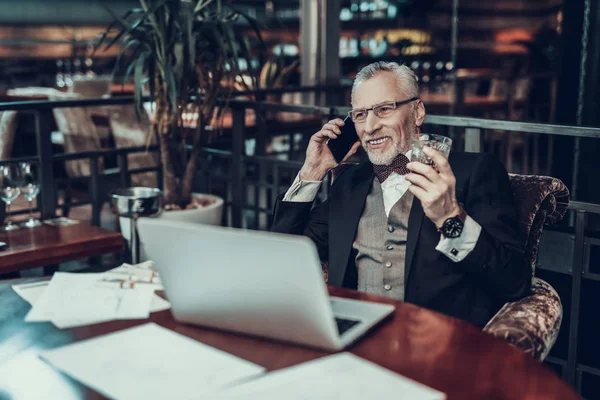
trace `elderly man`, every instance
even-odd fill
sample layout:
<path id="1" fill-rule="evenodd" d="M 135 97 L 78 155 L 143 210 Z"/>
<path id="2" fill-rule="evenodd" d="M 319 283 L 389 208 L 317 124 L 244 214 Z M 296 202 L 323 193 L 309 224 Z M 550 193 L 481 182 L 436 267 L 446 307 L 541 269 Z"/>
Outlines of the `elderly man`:
<path id="1" fill-rule="evenodd" d="M 517 214 L 506 170 L 495 158 L 482 154 L 452 152 L 448 160 L 435 150 L 427 148 L 423 151 L 435 162 L 436 168 L 417 162 L 409 162 L 412 136 L 417 134 L 425 118 L 425 108 L 419 97 L 417 78 L 410 68 L 393 63 L 377 62 L 362 69 L 357 75 L 352 88 L 352 118 L 360 139 L 350 151 L 349 156 L 362 146 L 370 160 L 345 169 L 334 181 L 327 201 L 313 208 L 313 202 L 322 180 L 337 164 L 326 143 L 337 138 L 344 123 L 340 118 L 330 121 L 310 139 L 304 164 L 292 186 L 276 203 L 272 231 L 306 235 L 314 241 L 322 259 L 328 262 L 328 283 L 409 302 L 483 326 L 504 302 L 517 299 L 528 293 L 531 283 L 531 271 L 524 259 L 524 241 L 519 232 Z"/>

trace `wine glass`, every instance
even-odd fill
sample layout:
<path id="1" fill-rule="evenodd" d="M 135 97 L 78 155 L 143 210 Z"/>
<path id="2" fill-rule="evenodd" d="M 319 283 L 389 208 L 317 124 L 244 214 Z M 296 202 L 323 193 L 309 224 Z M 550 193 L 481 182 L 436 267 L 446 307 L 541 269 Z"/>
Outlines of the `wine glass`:
<path id="1" fill-rule="evenodd" d="M 40 192 L 40 186 L 38 182 L 34 164 L 25 162 L 20 164 L 21 180 L 22 182 L 20 190 L 23 195 L 29 202 L 29 219 L 22 225 L 28 228 L 33 228 L 41 225 L 42 224 L 40 220 L 33 218 L 32 211 L 32 202 Z"/>
<path id="2" fill-rule="evenodd" d="M 7 204 L 7 214 L 10 214 L 10 204 L 20 195 L 19 168 L 14 165 L 5 165 L 0 167 L 0 199 Z M 14 224 L 10 219 L 10 215 L 7 215 L 6 220 L 6 224 L 0 227 L 0 230 L 7 231 L 15 230 L 20 228 L 19 225 Z"/>

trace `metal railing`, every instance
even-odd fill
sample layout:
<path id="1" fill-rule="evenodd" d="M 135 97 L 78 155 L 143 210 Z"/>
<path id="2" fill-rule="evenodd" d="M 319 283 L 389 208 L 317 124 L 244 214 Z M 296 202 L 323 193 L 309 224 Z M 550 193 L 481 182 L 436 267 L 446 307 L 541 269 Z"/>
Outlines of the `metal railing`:
<path id="1" fill-rule="evenodd" d="M 256 102 L 233 99 L 226 104 L 232 111 L 231 151 L 204 148 L 199 166 L 199 176 L 197 187 L 208 192 L 217 192 L 226 200 L 225 224 L 236 227 L 263 229 L 268 226 L 276 196 L 287 188 L 301 167 L 301 161 L 278 160 L 265 155 L 264 146 L 257 146 L 256 156 L 246 155 L 245 144 L 247 129 L 245 122 L 246 109 L 254 109 L 259 116 L 266 112 L 276 112 L 287 111 L 320 117 L 324 121 L 349 112 L 349 107 L 302 106 L 264 102 Z M 101 181 L 109 175 L 98 168 L 98 160 L 108 156 L 118 156 L 120 166 L 115 173 L 121 186 L 128 186 L 131 173 L 155 170 L 160 174 L 160 169 L 128 170 L 127 155 L 132 152 L 145 151 L 145 148 L 128 148 L 69 154 L 53 154 L 49 133 L 45 129 L 45 113 L 56 107 L 78 107 L 133 104 L 132 96 L 107 99 L 93 99 L 70 101 L 34 101 L 11 103 L 0 103 L 0 110 L 34 110 L 36 121 L 37 156 L 25 158 L 0 161 L 0 165 L 24 161 L 33 161 L 40 165 L 41 200 L 38 207 L 43 219 L 54 216 L 57 204 L 56 184 L 53 169 L 53 163 L 76 159 L 87 159 L 91 161 L 91 173 L 89 179 L 90 195 L 88 200 L 69 204 L 73 206 L 84 204 L 92 204 L 92 223 L 100 224 L 100 211 L 105 194 L 101 193 Z M 600 275 L 589 271 L 589 247 L 596 243 L 585 236 L 587 214 L 600 214 L 600 205 L 571 201 L 569 209 L 576 214 L 574 230 L 573 268 L 567 274 L 572 275 L 572 298 L 570 312 L 568 356 L 566 360 L 550 357 L 547 361 L 561 366 L 564 380 L 580 389 L 582 372 L 600 375 L 600 371 L 577 362 L 577 351 L 582 278 L 600 280 Z M 600 128 L 540 124 L 475 118 L 428 115 L 425 122 L 433 125 L 464 129 L 460 134 L 464 141 L 464 149 L 468 151 L 480 151 L 482 147 L 482 134 L 484 130 L 501 130 L 509 132 L 526 132 L 554 136 L 600 138 Z M 254 137 L 257 142 L 264 144 L 270 136 L 279 133 L 269 132 L 267 124 L 261 123 L 259 117 Z M 327 195 L 328 184 L 324 184 L 319 198 L 324 199 Z"/>

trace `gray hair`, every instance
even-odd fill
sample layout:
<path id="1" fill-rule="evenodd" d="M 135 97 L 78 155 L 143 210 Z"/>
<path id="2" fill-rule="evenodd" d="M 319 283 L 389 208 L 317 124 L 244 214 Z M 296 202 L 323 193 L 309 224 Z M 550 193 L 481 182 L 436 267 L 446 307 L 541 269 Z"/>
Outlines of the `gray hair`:
<path id="1" fill-rule="evenodd" d="M 397 75 L 398 80 L 399 90 L 406 95 L 407 98 L 410 98 L 419 96 L 418 78 L 411 68 L 405 65 L 401 65 L 395 62 L 389 62 L 379 61 L 370 64 L 362 68 L 355 77 L 352 88 L 352 96 L 360 84 L 374 77 L 381 72 L 391 72 Z"/>

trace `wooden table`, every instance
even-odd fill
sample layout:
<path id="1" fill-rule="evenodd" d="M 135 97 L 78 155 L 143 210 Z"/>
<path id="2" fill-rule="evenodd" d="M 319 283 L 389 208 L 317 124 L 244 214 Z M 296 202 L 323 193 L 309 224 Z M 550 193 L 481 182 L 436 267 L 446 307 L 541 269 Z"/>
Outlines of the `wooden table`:
<path id="1" fill-rule="evenodd" d="M 93 226 L 83 222 L 74 225 L 57 227 L 44 224 L 40 227 L 28 229 L 24 228 L 8 232 L 0 232 L 0 241 L 6 242 L 8 246 L 6 250 L 0 252 L 0 274 L 10 272 L 17 271 L 86 258 L 121 251 L 124 247 L 124 241 L 120 233 L 109 231 L 105 229 Z"/>
<path id="2" fill-rule="evenodd" d="M 449 399 L 554 399 L 567 400 L 579 398 L 568 386 L 546 367 L 507 343 L 483 333 L 478 329 L 463 322 L 405 303 L 396 302 L 380 297 L 337 288 L 330 288 L 331 295 L 396 304 L 397 308 L 393 317 L 382 324 L 349 349 L 352 353 L 446 393 Z M 102 398 L 100 395 L 57 373 L 37 358 L 39 351 L 141 324 L 149 320 L 116 321 L 61 331 L 46 323 L 24 323 L 23 318 L 31 307 L 13 292 L 9 285 L 26 280 L 0 282 L 0 378 L 0 392 L 8 398 L 36 398 L 37 393 L 46 398 L 55 398 L 60 393 L 62 399 Z M 172 330 L 265 367 L 270 371 L 287 367 L 324 356 L 329 353 L 293 345 L 180 324 L 172 318 L 171 311 L 152 313 L 150 320 Z M 391 398 L 401 398 L 401 394 L 391 394 Z"/>

